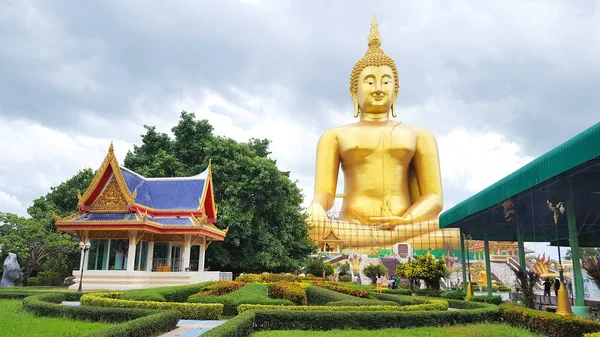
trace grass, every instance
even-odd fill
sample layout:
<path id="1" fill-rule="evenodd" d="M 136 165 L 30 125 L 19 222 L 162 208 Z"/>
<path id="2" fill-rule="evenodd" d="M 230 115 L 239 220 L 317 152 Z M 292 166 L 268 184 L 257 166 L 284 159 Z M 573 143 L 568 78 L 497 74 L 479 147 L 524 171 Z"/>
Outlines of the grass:
<path id="1" fill-rule="evenodd" d="M 541 335 L 534 334 L 522 329 L 515 328 L 502 324 L 474 324 L 470 325 L 461 325 L 446 327 L 428 327 L 405 329 L 360 330 L 342 330 L 320 331 L 301 331 L 297 330 L 281 331 L 262 331 L 252 334 L 252 337 L 289 337 L 293 336 L 314 337 L 333 337 L 342 336 L 365 337 L 387 337 L 391 336 L 398 337 L 493 337 L 541 337 Z"/>
<path id="2" fill-rule="evenodd" d="M 26 312 L 22 308 L 22 300 L 0 300 L 0 334 L 3 336 L 62 336 L 60 337 L 80 336 L 109 328 L 112 324 L 76 321 L 67 319 L 59 318 L 39 317 Z"/>

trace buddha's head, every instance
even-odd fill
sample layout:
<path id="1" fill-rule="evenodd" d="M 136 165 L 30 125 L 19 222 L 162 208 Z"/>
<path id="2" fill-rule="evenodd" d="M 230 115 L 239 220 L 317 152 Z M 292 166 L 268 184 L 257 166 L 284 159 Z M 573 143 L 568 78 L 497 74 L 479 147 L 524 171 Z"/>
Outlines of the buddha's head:
<path id="1" fill-rule="evenodd" d="M 394 60 L 383 52 L 381 48 L 381 41 L 375 16 L 373 16 L 368 41 L 368 49 L 364 56 L 356 63 L 352 71 L 350 82 L 350 92 L 354 105 L 354 116 L 358 117 L 360 112 L 376 114 L 387 114 L 391 109 L 393 117 L 396 117 L 395 104 L 399 90 L 398 72 Z"/>

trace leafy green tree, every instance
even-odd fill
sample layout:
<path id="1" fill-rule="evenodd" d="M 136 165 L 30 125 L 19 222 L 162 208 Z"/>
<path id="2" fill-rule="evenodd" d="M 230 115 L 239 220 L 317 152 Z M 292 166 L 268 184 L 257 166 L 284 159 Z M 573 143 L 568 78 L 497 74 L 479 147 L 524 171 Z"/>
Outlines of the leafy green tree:
<path id="1" fill-rule="evenodd" d="M 396 273 L 401 277 L 411 279 L 411 284 L 415 283 L 414 281 L 419 279 L 424 280 L 428 289 L 439 289 L 440 285 L 439 284 L 441 278 L 447 275 L 448 271 L 444 261 L 435 259 L 433 255 L 429 254 L 425 254 L 417 257 L 406 263 L 401 264 L 396 266 Z"/>
<path id="2" fill-rule="evenodd" d="M 594 257 L 598 256 L 599 253 L 600 255 L 600 248 L 580 248 L 579 251 L 580 256 L 581 260 L 585 260 L 589 257 Z M 572 253 L 571 249 L 568 249 L 567 252 L 564 257 L 565 259 L 570 260 L 572 259 Z"/>
<path id="3" fill-rule="evenodd" d="M 306 274 L 311 274 L 317 277 L 322 277 L 324 271 L 326 276 L 331 276 L 334 272 L 334 266 L 330 264 L 326 263 L 320 258 L 310 258 L 307 263 L 306 270 Z"/>
<path id="4" fill-rule="evenodd" d="M 36 219 L 20 217 L 14 214 L 6 213 L 0 213 L 0 248 L 2 259 L 10 252 L 16 253 L 24 274 L 24 284 L 27 285 L 27 280 L 34 271 L 40 270 L 44 261 L 50 257 L 71 253 L 77 251 L 77 243 L 70 234 L 62 233 L 52 230 Z"/>
<path id="5" fill-rule="evenodd" d="M 302 261 L 316 249 L 309 237 L 301 206 L 303 197 L 296 183 L 290 180 L 289 173 L 280 171 L 274 160 L 268 157 L 269 140 L 252 139 L 247 142 L 238 142 L 230 138 L 213 135 L 213 127 L 205 120 L 197 120 L 194 114 L 183 110 L 177 125 L 172 128 L 174 139 L 165 134 L 156 132 L 155 128 L 146 126 L 147 133 L 142 136 L 142 145 L 134 147 L 125 158 L 125 166 L 139 173 L 150 177 L 187 176 L 199 174 L 206 169 L 211 159 L 216 202 L 219 206 L 216 226 L 223 229 L 229 227 L 229 231 L 224 242 L 213 242 L 207 250 L 207 267 L 236 272 L 259 272 L 263 271 L 278 272 L 292 271 L 300 267 Z"/>
<path id="6" fill-rule="evenodd" d="M 363 268 L 363 274 L 368 277 L 372 280 L 372 284 L 376 282 L 376 278 L 380 275 L 384 276 L 387 275 L 387 268 L 382 264 L 371 264 Z"/>

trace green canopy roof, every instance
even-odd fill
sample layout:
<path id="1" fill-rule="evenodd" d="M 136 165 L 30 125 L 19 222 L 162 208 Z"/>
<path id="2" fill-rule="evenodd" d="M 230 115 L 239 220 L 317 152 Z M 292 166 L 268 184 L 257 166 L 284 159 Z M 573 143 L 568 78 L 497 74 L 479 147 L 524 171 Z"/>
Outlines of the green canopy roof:
<path id="1" fill-rule="evenodd" d="M 600 129 L 600 123 L 598 123 L 504 178 L 462 202 L 440 215 L 440 228 L 458 228 L 469 222 L 469 226 L 475 225 L 472 220 L 485 211 L 489 212 L 493 207 L 497 208 L 500 203 L 514 197 L 527 193 L 527 200 L 520 202 L 528 207 L 531 199 L 531 208 L 545 208 L 543 216 L 547 217 L 548 210 L 545 204 L 545 198 L 551 199 L 555 193 L 556 188 L 552 191 L 539 192 L 542 187 L 546 188 L 552 184 L 560 185 L 562 178 L 573 175 L 577 171 L 577 184 L 576 188 L 583 187 L 587 188 L 600 182 Z M 541 212 L 536 213 L 532 210 L 528 211 L 521 210 L 522 215 L 529 214 L 528 222 L 536 224 L 536 217 L 542 217 Z M 486 218 L 479 217 L 478 225 L 485 221 L 490 222 L 491 218 Z M 584 222 L 589 221 L 589 211 Z M 583 212 L 588 208 L 586 203 L 586 209 L 579 207 Z M 564 199 L 564 192 L 560 195 Z"/>

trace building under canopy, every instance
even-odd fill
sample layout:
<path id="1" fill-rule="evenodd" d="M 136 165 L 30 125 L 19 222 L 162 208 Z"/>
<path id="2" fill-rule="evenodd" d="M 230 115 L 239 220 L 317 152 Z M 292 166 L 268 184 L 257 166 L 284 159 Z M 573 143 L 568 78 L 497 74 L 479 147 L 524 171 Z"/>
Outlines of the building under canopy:
<path id="1" fill-rule="evenodd" d="M 440 217 L 440 228 L 459 228 L 462 234 L 476 240 L 484 240 L 486 247 L 486 256 L 489 256 L 489 241 L 517 241 L 519 246 L 521 268 L 525 269 L 524 252 L 524 242 L 549 242 L 553 245 L 567 246 L 572 250 L 573 283 L 577 306 L 584 306 L 583 284 L 579 251 L 579 247 L 600 247 L 600 122 L 504 178 L 445 212 Z M 489 274 L 489 262 L 487 262 L 487 271 Z"/>

